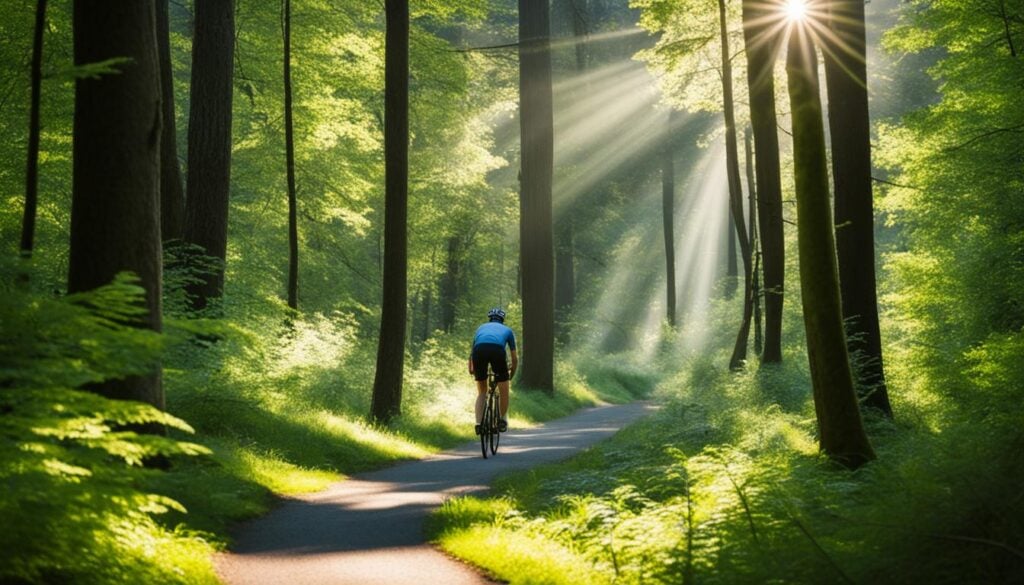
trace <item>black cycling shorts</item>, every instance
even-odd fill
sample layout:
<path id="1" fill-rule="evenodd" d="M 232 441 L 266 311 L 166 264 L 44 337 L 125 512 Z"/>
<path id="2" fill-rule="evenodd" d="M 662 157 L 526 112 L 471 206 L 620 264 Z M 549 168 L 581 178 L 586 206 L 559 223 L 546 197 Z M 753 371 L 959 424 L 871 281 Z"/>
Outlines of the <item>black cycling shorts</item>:
<path id="1" fill-rule="evenodd" d="M 487 380 L 488 364 L 494 373 L 496 381 L 500 382 L 509 380 L 509 375 L 506 352 L 504 345 L 492 344 L 479 344 L 472 349 L 472 359 L 474 370 L 474 376 L 477 381 Z"/>

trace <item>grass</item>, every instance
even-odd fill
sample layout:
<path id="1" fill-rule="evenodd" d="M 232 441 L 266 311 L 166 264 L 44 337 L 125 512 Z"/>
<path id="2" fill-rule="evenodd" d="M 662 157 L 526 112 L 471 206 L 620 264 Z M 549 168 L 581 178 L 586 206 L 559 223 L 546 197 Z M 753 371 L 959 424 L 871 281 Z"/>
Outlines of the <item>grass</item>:
<path id="1" fill-rule="evenodd" d="M 169 411 L 188 421 L 197 431 L 187 439 L 210 447 L 211 456 L 175 459 L 170 472 L 151 475 L 147 489 L 179 501 L 188 512 L 170 510 L 156 517 L 147 538 L 136 539 L 138 543 L 160 540 L 168 554 L 140 556 L 138 574 L 153 570 L 162 575 L 147 582 L 217 583 L 209 557 L 228 545 L 231 527 L 238 521 L 264 513 L 281 496 L 318 491 L 346 476 L 404 460 L 420 458 L 472 439 L 474 383 L 464 371 L 463 341 L 439 335 L 408 357 L 402 415 L 385 426 L 368 423 L 370 383 L 373 377 L 374 348 L 360 339 L 352 323 L 311 315 L 286 326 L 254 317 L 245 328 L 237 326 L 216 344 L 179 343 L 165 366 L 165 381 Z M 529 427 L 590 405 L 631 400 L 650 392 L 654 381 L 638 369 L 577 358 L 558 364 L 556 393 L 550 395 L 513 386 L 511 423 L 518 428 Z M 529 540 L 519 540 L 524 551 L 530 547 Z"/>
<path id="2" fill-rule="evenodd" d="M 587 575 L 585 582 L 645 583 L 830 582 L 1015 583 L 1024 577 L 1024 503 L 1019 486 L 1024 484 L 1024 435 L 1010 417 L 990 418 L 988 427 L 958 416 L 948 401 L 903 395 L 895 385 L 897 422 L 871 418 L 866 421 L 880 459 L 853 474 L 839 468 L 818 453 L 805 363 L 792 358 L 785 365 L 733 374 L 721 368 L 728 355 L 720 351 L 714 356 L 692 357 L 658 385 L 663 410 L 568 461 L 500 478 L 491 497 L 451 499 L 434 515 L 428 527 L 432 539 L 450 553 L 511 582 L 556 583 L 562 574 Z M 516 543 L 507 555 L 489 544 L 503 541 Z M 922 409 L 918 404 L 944 404 L 941 411 Z M 903 375 L 894 368 L 894 381 Z"/>

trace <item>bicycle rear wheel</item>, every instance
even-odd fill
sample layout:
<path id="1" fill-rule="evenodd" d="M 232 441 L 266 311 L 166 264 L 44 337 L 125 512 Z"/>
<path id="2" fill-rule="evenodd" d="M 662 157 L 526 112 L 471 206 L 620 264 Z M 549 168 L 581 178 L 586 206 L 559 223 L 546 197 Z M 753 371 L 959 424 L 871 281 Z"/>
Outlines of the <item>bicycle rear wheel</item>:
<path id="1" fill-rule="evenodd" d="M 500 412 L 498 394 L 492 391 L 489 396 L 489 409 L 491 413 L 491 432 L 489 436 L 489 446 L 492 455 L 496 453 L 498 449 L 500 438 L 499 426 L 500 418 Z"/>
<path id="2" fill-rule="evenodd" d="M 481 429 L 480 434 L 480 439 L 482 454 L 485 460 L 488 456 L 488 451 L 490 443 L 490 435 L 492 431 L 490 423 L 490 403 L 489 401 L 485 403 L 485 407 L 480 425 Z"/>

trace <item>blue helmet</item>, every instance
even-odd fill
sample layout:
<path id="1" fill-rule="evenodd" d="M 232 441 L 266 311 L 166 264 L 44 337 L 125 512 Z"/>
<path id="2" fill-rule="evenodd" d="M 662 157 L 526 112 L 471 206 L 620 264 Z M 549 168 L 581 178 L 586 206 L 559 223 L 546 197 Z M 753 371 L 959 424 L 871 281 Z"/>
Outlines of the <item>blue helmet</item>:
<path id="1" fill-rule="evenodd" d="M 506 316 L 506 312 L 499 307 L 494 307 L 488 311 L 488 318 L 491 322 L 496 320 L 503 323 Z"/>

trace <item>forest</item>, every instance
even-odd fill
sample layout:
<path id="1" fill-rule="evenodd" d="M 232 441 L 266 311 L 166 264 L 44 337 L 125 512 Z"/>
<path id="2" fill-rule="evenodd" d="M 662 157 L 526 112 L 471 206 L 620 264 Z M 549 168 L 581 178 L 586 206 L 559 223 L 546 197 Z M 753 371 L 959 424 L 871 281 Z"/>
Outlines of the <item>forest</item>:
<path id="1" fill-rule="evenodd" d="M 0 583 L 238 583 L 226 567 L 249 523 L 281 507 L 402 463 L 447 456 L 474 440 L 474 379 L 466 371 L 474 333 L 493 307 L 502 308 L 519 344 L 504 451 L 485 462 L 497 478 L 423 508 L 416 543 L 472 566 L 479 583 L 547 584 L 754 583 L 1024 583 L 1024 0 L 15 0 L 0 20 Z M 589 408 L 639 404 L 650 412 L 607 439 L 569 456 L 499 474 L 503 461 L 523 460 L 530 434 Z M 412 555 L 397 547 L 385 563 L 415 576 Z"/>

